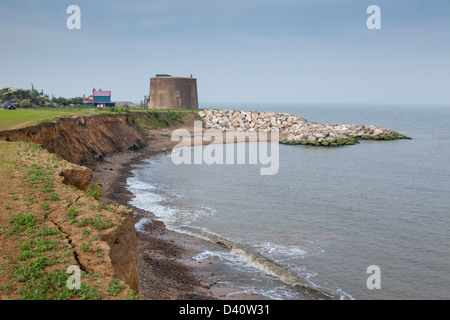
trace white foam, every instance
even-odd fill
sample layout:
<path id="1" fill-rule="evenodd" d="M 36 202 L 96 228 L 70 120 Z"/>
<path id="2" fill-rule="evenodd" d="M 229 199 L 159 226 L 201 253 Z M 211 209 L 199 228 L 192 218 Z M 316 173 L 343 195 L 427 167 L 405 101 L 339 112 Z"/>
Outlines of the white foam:
<path id="1" fill-rule="evenodd" d="M 185 204 L 182 196 L 173 192 L 168 192 L 154 185 L 130 178 L 128 188 L 134 194 L 134 198 L 130 200 L 130 203 L 137 208 L 148 211 L 154 214 L 157 219 L 162 221 L 171 226 L 170 227 L 175 229 L 181 225 L 185 224 L 188 225 L 202 216 L 210 214 L 215 211 L 206 207 L 190 207 Z"/>
<path id="2" fill-rule="evenodd" d="M 154 190 L 155 188 L 155 186 L 149 183 L 141 181 L 135 177 L 129 177 L 131 178 L 127 178 L 127 190 L 128 188 L 131 192 L 140 190 L 145 191 Z"/>
<path id="3" fill-rule="evenodd" d="M 202 260 L 215 258 L 223 262 L 228 262 L 234 264 L 240 262 L 240 260 L 235 256 L 229 252 L 213 251 L 205 250 L 207 251 L 202 252 L 198 254 L 192 258 L 196 261 L 200 261 Z"/>
<path id="4" fill-rule="evenodd" d="M 131 200 L 131 204 L 136 207 L 153 213 L 157 218 L 162 219 L 168 221 L 173 221 L 176 215 L 176 211 L 167 206 L 159 204 L 163 199 L 161 196 L 151 193 L 147 193 L 143 194 L 136 194 L 135 198 Z"/>
<path id="5" fill-rule="evenodd" d="M 243 277 L 247 277 L 249 279 L 255 277 L 255 269 L 252 265 L 248 264 L 239 256 L 229 251 L 212 251 L 206 250 L 193 257 L 194 260 L 199 261 L 207 259 L 217 259 L 226 264 L 230 265 L 241 273 Z M 240 288 L 244 292 L 248 294 L 254 294 L 274 300 L 295 299 L 296 295 L 295 291 L 288 290 L 283 285 L 279 286 L 270 286 L 270 289 L 264 285 L 256 287 L 249 284 L 245 285 L 239 280 L 235 280 L 239 282 L 235 284 L 231 282 L 222 282 L 222 284 L 227 283 L 232 286 L 234 285 Z"/>
<path id="6" fill-rule="evenodd" d="M 304 269 L 292 268 L 284 264 L 283 257 L 290 257 L 294 258 L 302 257 L 308 253 L 306 249 L 295 245 L 282 245 L 269 242 L 264 242 L 253 244 L 248 248 L 238 245 L 235 240 L 227 239 L 205 228 L 193 227 L 190 223 L 207 214 L 212 214 L 214 210 L 204 207 L 189 207 L 180 195 L 169 192 L 153 184 L 141 181 L 133 177 L 127 180 L 129 190 L 136 196 L 130 201 L 133 206 L 153 213 L 158 219 L 163 221 L 169 229 L 188 234 L 213 242 L 221 244 L 230 251 L 205 251 L 192 258 L 196 260 L 210 259 L 214 258 L 237 267 L 246 272 L 254 273 L 255 268 L 270 276 L 277 278 L 292 288 L 298 286 L 321 294 L 333 296 L 315 284 L 310 280 L 318 274 L 308 273 Z M 249 290 L 255 290 L 260 294 L 274 299 L 285 298 L 290 294 L 282 284 L 279 288 L 263 289 L 246 288 Z M 141 231 L 149 219 L 143 218 L 135 224 L 136 230 Z M 341 290 L 336 294 L 342 298 L 352 297 Z"/>
<path id="7" fill-rule="evenodd" d="M 261 247 L 262 252 L 269 255 L 295 257 L 303 256 L 308 253 L 303 249 L 297 246 L 289 246 L 276 244 L 268 242 L 257 245 L 257 246 Z"/>
<path id="8" fill-rule="evenodd" d="M 139 231 L 143 231 L 143 227 L 146 226 L 144 225 L 150 222 L 150 219 L 146 218 L 141 218 L 135 225 L 135 230 Z"/>
<path id="9" fill-rule="evenodd" d="M 338 288 L 337 287 L 336 292 L 340 297 L 340 300 L 344 300 L 348 299 L 351 300 L 355 300 L 355 298 L 349 294 L 343 291 L 342 289 Z"/>

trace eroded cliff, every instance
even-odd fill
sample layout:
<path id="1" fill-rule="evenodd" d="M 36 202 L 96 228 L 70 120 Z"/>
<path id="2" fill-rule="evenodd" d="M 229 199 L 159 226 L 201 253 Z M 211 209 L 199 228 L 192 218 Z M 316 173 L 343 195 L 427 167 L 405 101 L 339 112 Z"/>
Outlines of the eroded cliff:
<path id="1" fill-rule="evenodd" d="M 134 117 L 128 114 L 83 116 L 73 118 L 62 118 L 57 122 L 45 123 L 20 129 L 10 130 L 0 132 L 0 140 L 33 142 L 54 154 L 53 158 L 37 149 L 29 154 L 24 152 L 30 147 L 24 146 L 18 147 L 19 158 L 15 166 L 15 173 L 10 175 L 12 188 L 3 190 L 4 197 L 10 204 L 3 206 L 9 210 L 4 215 L 5 228 L 2 237 L 7 242 L 13 238 L 7 235 L 11 232 L 9 222 L 22 210 L 28 211 L 39 222 L 42 217 L 42 224 L 48 224 L 57 229 L 73 252 L 73 259 L 85 273 L 98 275 L 106 281 L 105 286 L 114 278 L 121 280 L 128 288 L 138 292 L 139 288 L 136 269 L 137 261 L 136 255 L 137 239 L 134 227 L 133 211 L 124 207 L 103 203 L 85 194 L 86 184 L 92 175 L 91 170 L 107 156 L 129 150 L 136 151 L 147 145 L 144 134 Z M 8 201 L 7 193 L 18 193 L 17 198 L 25 201 Z M 37 176 L 36 171 L 46 178 L 36 178 L 36 188 L 41 188 L 34 192 L 31 179 Z M 11 268 L 11 272 L 20 265 L 27 269 L 27 264 L 19 260 Z M 24 243 L 31 240 L 21 231 L 20 236 L 24 238 Z M 15 290 L 13 296 L 22 290 L 19 283 Z M 11 253 L 16 246 L 11 241 Z M 104 297 L 99 298 L 111 298 L 108 294 Z M 30 172 L 31 166 L 36 172 Z M 126 297 L 124 292 L 120 297 Z"/>
<path id="2" fill-rule="evenodd" d="M 88 116 L 81 116 L 73 118 L 60 118 L 58 122 L 49 122 L 14 130 L 8 130 L 0 132 L 0 140 L 13 141 L 26 141 L 38 144 L 52 153 L 56 153 L 62 158 L 70 162 L 81 165 L 91 167 L 95 166 L 97 162 L 109 155 L 128 150 L 139 150 L 147 145 L 144 134 L 143 134 L 139 125 L 133 116 L 129 114 L 106 114 L 108 115 Z"/>

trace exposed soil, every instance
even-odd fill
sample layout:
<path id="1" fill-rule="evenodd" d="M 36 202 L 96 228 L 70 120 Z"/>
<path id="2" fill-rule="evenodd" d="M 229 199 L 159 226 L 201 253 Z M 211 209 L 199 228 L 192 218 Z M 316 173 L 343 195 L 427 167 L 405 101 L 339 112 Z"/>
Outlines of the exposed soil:
<path id="1" fill-rule="evenodd" d="M 38 144 L 50 152 L 58 155 L 64 159 L 73 163 L 84 166 L 93 167 L 106 156 L 129 150 L 138 150 L 145 146 L 145 137 L 141 130 L 139 125 L 132 115 L 125 114 L 106 114 L 108 115 L 88 116 L 82 116 L 74 118 L 60 118 L 58 122 L 50 122 L 19 129 L 0 131 L 0 140 L 11 141 L 26 141 Z"/>
<path id="2" fill-rule="evenodd" d="M 94 288 L 100 288 L 98 295 L 91 295 L 99 299 L 127 299 L 127 289 L 138 290 L 137 276 L 135 271 L 136 259 L 134 252 L 130 252 L 129 248 L 136 247 L 133 212 L 122 206 L 114 206 L 108 207 L 71 185 L 64 184 L 60 172 L 69 165 L 75 169 L 79 167 L 49 153 L 36 145 L 14 144 L 17 153 L 14 167 L 8 172 L 8 184 L 0 186 L 0 241 L 1 245 L 0 274 L 0 299 L 34 299 L 55 298 L 54 294 L 63 292 L 62 283 L 57 281 L 49 283 L 55 274 L 46 278 L 45 274 L 50 274 L 60 271 L 64 273 L 69 265 L 77 266 L 89 276 L 81 280 Z M 121 280 L 123 289 L 117 296 L 111 296 L 105 291 L 113 277 Z M 50 286 L 48 291 L 45 286 Z"/>

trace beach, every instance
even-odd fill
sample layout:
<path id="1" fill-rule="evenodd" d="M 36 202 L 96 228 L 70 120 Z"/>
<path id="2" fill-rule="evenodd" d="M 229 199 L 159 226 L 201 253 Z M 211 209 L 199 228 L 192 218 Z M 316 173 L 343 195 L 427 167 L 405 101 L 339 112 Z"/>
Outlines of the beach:
<path id="1" fill-rule="evenodd" d="M 448 278 L 444 271 L 447 264 L 438 253 L 448 251 L 441 239 L 445 238 L 445 222 L 449 199 L 444 195 L 448 189 L 448 169 L 444 160 L 448 154 L 445 109 L 385 107 L 374 109 L 356 110 L 351 106 L 331 107 L 323 106 L 305 107 L 297 112 L 281 104 L 278 110 L 301 115 L 319 123 L 367 123 L 395 129 L 413 138 L 412 140 L 377 141 L 364 140 L 355 145 L 340 147 L 327 147 L 279 145 L 279 171 L 273 176 L 260 176 L 260 165 L 229 165 L 223 164 L 175 165 L 172 157 L 163 154 L 144 161 L 133 170 L 134 177 L 128 179 L 128 188 L 136 196 L 130 203 L 142 209 L 149 208 L 169 229 L 184 232 L 226 244 L 228 250 L 220 252 L 209 250 L 200 256 L 219 262 L 224 262 L 237 267 L 230 273 L 224 273 L 231 283 L 269 298 L 288 300 L 319 299 L 301 291 L 304 286 L 316 288 L 325 294 L 331 293 L 339 299 L 418 299 L 447 296 L 448 291 L 443 284 Z M 380 290 L 369 290 L 366 285 L 368 276 L 367 267 L 377 265 L 381 270 L 382 286 Z M 203 146 L 204 154 L 209 150 Z"/>
<path id="2" fill-rule="evenodd" d="M 169 230 L 165 226 L 163 222 L 154 219 L 154 215 L 150 212 L 133 207 L 136 225 L 140 227 L 135 231 L 138 239 L 137 254 L 137 269 L 140 299 L 173 300 L 249 300 L 262 299 L 262 297 L 248 293 L 239 288 L 227 286 L 224 282 L 226 278 L 224 271 L 228 267 L 218 262 L 213 262 L 207 259 L 196 261 L 194 257 L 205 251 L 218 251 L 227 249 L 219 244 L 188 235 Z M 98 164 L 94 172 L 93 180 L 97 180 L 102 187 L 104 200 L 130 206 L 127 202 L 134 196 L 126 189 L 126 179 L 132 175 L 133 166 L 152 156 L 170 151 L 178 142 L 171 141 L 171 129 L 150 130 L 148 137 L 148 146 L 137 152 L 130 151 L 115 154 L 106 158 L 104 162 Z"/>

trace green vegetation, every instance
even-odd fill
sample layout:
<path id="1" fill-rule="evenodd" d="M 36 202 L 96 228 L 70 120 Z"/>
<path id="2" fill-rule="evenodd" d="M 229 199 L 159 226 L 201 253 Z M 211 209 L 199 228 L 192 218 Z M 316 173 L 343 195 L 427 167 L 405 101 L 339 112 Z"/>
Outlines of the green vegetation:
<path id="1" fill-rule="evenodd" d="M 73 208 L 70 208 L 68 212 L 67 211 L 66 216 L 70 219 L 75 219 L 78 215 L 79 214 L 77 209 L 75 207 L 71 207 Z"/>
<path id="2" fill-rule="evenodd" d="M 116 225 L 112 220 L 111 218 L 103 217 L 102 214 L 98 214 L 93 217 L 83 217 L 79 220 L 72 220 L 72 222 L 76 225 L 74 226 L 81 227 L 91 226 L 94 228 L 98 230 L 103 230 L 111 228 L 116 226 Z"/>
<path id="3" fill-rule="evenodd" d="M 8 248 L 0 262 L 0 298 L 5 299 L 45 300 L 50 299 L 100 299 L 110 294 L 118 298 L 137 299 L 138 297 L 133 290 L 123 292 L 124 285 L 96 273 L 81 272 L 81 289 L 69 289 L 67 285 L 70 275 L 66 271 L 70 265 L 81 265 L 79 260 L 84 259 L 85 263 L 100 263 L 98 259 L 104 259 L 101 244 L 102 238 L 110 228 L 115 228 L 120 220 L 121 214 L 118 207 L 100 202 L 94 198 L 82 201 L 77 201 L 82 192 L 60 182 L 55 167 L 66 166 L 65 161 L 32 143 L 5 143 L 0 143 L 0 169 L 5 182 L 0 187 L 0 202 L 2 213 L 0 217 L 0 234 L 3 248 Z M 93 208 L 95 212 L 89 211 L 88 206 Z M 86 257 L 80 256 L 80 253 L 86 253 Z M 78 259 L 74 254 L 78 251 Z"/>
<path id="4" fill-rule="evenodd" d="M 6 110 L 0 109 L 0 131 L 9 129 L 35 125 L 48 122 L 52 122 L 62 117 L 68 117 L 86 115 L 115 114 L 129 114 L 133 115 L 132 121 L 137 121 L 144 132 L 153 129 L 168 127 L 174 125 L 183 123 L 182 118 L 183 114 L 193 114 L 196 120 L 202 120 L 198 114 L 198 110 L 170 109 L 164 110 L 130 109 L 119 106 L 115 108 L 94 108 L 88 107 L 66 108 L 43 107 L 35 108 L 11 110 Z"/>
<path id="5" fill-rule="evenodd" d="M 57 229 L 42 225 L 37 228 L 37 223 L 42 223 L 33 213 L 19 213 L 10 217 L 7 222 L 12 226 L 6 230 L 5 234 L 14 234 L 21 237 L 16 243 L 19 250 L 16 259 L 25 263 L 17 263 L 12 266 L 13 272 L 11 278 L 16 283 L 22 284 L 15 293 L 19 295 L 19 299 L 28 300 L 69 299 L 75 295 L 79 299 L 99 299 L 98 288 L 89 285 L 84 282 L 81 283 L 81 288 L 77 290 L 69 290 L 66 285 L 69 275 L 61 270 L 57 270 L 50 272 L 46 271 L 46 267 L 54 265 L 67 263 L 65 258 L 70 255 L 72 250 L 63 242 L 58 239 L 63 237 Z M 1 287 L 3 294 L 11 294 L 12 284 L 6 284 Z M 54 252 L 59 250 L 65 253 L 58 257 Z M 63 265 L 63 269 L 67 268 Z"/>
<path id="6" fill-rule="evenodd" d="M 58 194 L 56 193 L 50 193 L 45 199 L 54 201 L 58 201 L 59 199 Z"/>
<path id="7" fill-rule="evenodd" d="M 365 136 L 361 137 L 361 139 L 366 140 L 387 140 L 406 139 L 411 139 L 411 138 L 398 133 L 393 131 L 389 134 L 385 134 L 377 136 Z"/>
<path id="8" fill-rule="evenodd" d="M 149 130 L 169 127 L 173 125 L 177 126 L 184 123 L 182 119 L 184 114 L 192 114 L 196 120 L 201 120 L 201 118 L 198 114 L 198 110 L 174 109 L 162 109 L 160 110 L 139 110 L 139 112 L 133 113 L 133 117 L 138 123 L 142 130 L 144 134 L 148 134 Z"/>
<path id="9" fill-rule="evenodd" d="M 71 98 L 67 99 L 63 97 L 56 98 L 56 97 L 49 98 L 48 94 L 44 94 L 43 90 L 40 92 L 36 90 L 31 83 L 31 89 L 24 89 L 20 88 L 6 87 L 0 90 L 0 99 L 7 101 L 11 101 L 17 106 L 21 108 L 39 107 L 46 106 L 50 106 L 50 104 L 62 106 L 73 106 L 82 105 L 83 99 L 80 97 Z"/>
<path id="10" fill-rule="evenodd" d="M 8 185 L 7 181 L 8 181 L 13 173 L 14 168 L 17 162 L 17 155 L 18 157 L 17 151 L 18 143 L 9 143 L 4 141 L 0 141 L 0 188 L 3 188 Z M 0 125 L 1 127 L 1 120 Z"/>
<path id="11" fill-rule="evenodd" d="M 353 145 L 359 142 L 359 140 L 387 140 L 406 139 L 410 139 L 410 138 L 400 134 L 396 132 L 392 132 L 389 134 L 385 134 L 377 136 L 349 136 L 331 139 L 324 140 L 320 142 L 316 141 L 283 141 L 285 140 L 280 141 L 281 144 L 296 145 L 323 146 L 321 147 L 332 147 L 348 145 Z"/>
<path id="12" fill-rule="evenodd" d="M 95 183 L 96 184 L 89 184 L 89 185 L 86 191 L 86 195 L 94 198 L 98 200 L 99 199 L 102 197 L 103 193 L 101 188 L 99 184 L 98 183 L 98 178 Z"/>
<path id="13" fill-rule="evenodd" d="M 81 250 L 84 252 L 85 252 L 89 251 L 90 247 L 90 244 L 88 244 L 84 243 L 80 245 Z"/>
<path id="14" fill-rule="evenodd" d="M 51 122 L 61 117 L 69 117 L 73 115 L 85 115 L 98 114 L 101 112 L 87 108 L 40 108 L 38 109 L 28 109 L 6 110 L 0 109 L 0 131 L 9 129 L 34 125 L 46 122 Z"/>
<path id="15" fill-rule="evenodd" d="M 106 290 L 107 291 L 109 295 L 113 296 L 117 296 L 120 291 L 120 283 L 118 279 L 116 278 L 114 278 L 109 282 L 108 287 Z"/>

